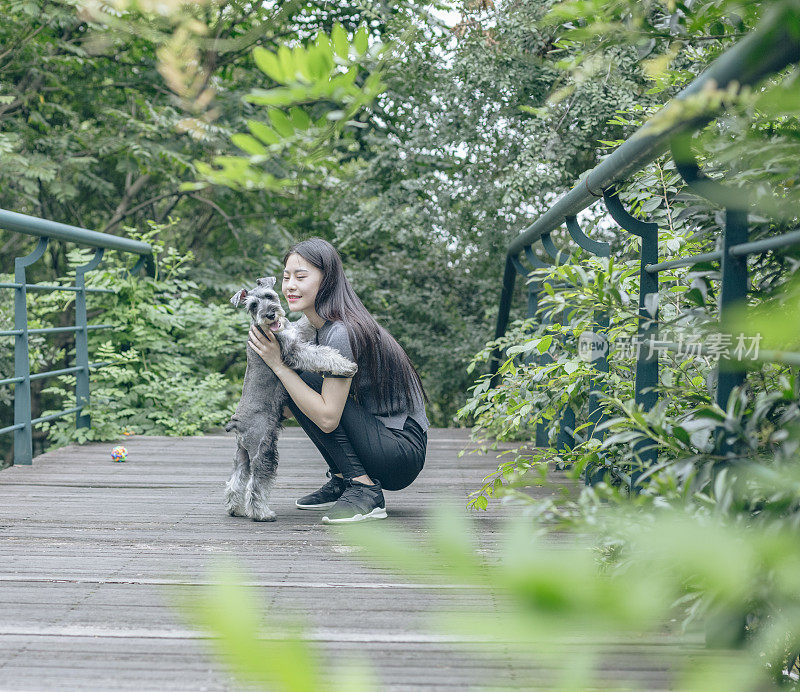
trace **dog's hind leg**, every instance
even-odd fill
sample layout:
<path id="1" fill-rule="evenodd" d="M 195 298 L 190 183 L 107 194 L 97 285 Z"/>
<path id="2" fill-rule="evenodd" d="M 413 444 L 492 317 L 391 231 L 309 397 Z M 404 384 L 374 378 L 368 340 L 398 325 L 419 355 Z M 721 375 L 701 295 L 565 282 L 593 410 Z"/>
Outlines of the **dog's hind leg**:
<path id="1" fill-rule="evenodd" d="M 234 459 L 234 467 L 231 476 L 226 485 L 225 492 L 225 504 L 228 514 L 232 516 L 247 516 L 245 502 L 245 494 L 250 475 L 250 460 L 249 455 L 245 447 L 241 443 L 237 443 L 237 448 Z"/>
<path id="2" fill-rule="evenodd" d="M 276 477 L 278 461 L 277 443 L 279 426 L 267 428 L 258 448 L 258 453 L 251 459 L 251 473 L 245 496 L 246 514 L 255 521 L 272 521 L 276 520 L 276 514 L 268 506 L 269 493 Z"/>

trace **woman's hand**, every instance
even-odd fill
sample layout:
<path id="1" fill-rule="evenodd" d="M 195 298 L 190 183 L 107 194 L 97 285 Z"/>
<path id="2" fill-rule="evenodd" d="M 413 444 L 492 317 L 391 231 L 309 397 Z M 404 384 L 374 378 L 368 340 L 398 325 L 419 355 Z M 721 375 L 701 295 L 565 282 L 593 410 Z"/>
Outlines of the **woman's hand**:
<path id="1" fill-rule="evenodd" d="M 248 344 L 273 371 L 283 366 L 279 343 L 268 329 L 263 334 L 255 325 L 251 325 L 249 333 Z"/>

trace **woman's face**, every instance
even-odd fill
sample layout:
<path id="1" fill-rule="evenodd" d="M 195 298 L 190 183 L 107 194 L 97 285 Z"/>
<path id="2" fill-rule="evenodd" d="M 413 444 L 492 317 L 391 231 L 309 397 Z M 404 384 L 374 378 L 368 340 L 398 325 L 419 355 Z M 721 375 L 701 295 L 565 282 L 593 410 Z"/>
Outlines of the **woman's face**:
<path id="1" fill-rule="evenodd" d="M 292 312 L 303 312 L 308 309 L 315 310 L 315 299 L 322 280 L 322 272 L 298 254 L 294 253 L 287 258 L 283 274 L 282 291 Z"/>

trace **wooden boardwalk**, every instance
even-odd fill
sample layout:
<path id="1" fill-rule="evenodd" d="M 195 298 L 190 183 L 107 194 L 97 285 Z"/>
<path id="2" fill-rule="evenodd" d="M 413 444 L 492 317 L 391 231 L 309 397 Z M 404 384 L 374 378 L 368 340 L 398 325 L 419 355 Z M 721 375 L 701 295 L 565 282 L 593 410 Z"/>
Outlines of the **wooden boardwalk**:
<path id="1" fill-rule="evenodd" d="M 474 609 L 501 617 L 503 600 L 445 582 L 432 586 L 360 562 L 329 528 L 319 523 L 320 513 L 296 510 L 293 499 L 318 487 L 324 479 L 325 462 L 301 430 L 289 427 L 280 438 L 281 469 L 271 505 L 279 521 L 263 524 L 225 515 L 221 493 L 231 467 L 235 441 L 230 435 L 186 438 L 136 437 L 125 440 L 130 460 L 123 464 L 110 462 L 111 443 L 66 447 L 36 458 L 32 467 L 13 467 L 0 472 L 0 690 L 244 690 L 214 655 L 205 634 L 190 627 L 173 605 L 176 590 L 189 593 L 207 583 L 209 565 L 217 554 L 231 554 L 253 579 L 252 586 L 266 607 L 302 614 L 312 627 L 307 633 L 325 661 L 361 653 L 370 660 L 384 690 L 447 689 L 480 686 L 531 688 L 530 676 L 546 689 L 546 672 L 531 665 L 512 665 L 502 653 L 475 657 L 454 641 L 432 634 L 425 624 L 429 611 Z M 466 430 L 431 429 L 425 469 L 412 486 L 397 493 L 386 492 L 389 521 L 413 537 L 425 532 L 427 510 L 436 502 L 451 502 L 464 511 L 465 498 L 496 465 L 494 454 L 456 456 L 469 444 Z M 648 690 L 665 686 L 664 670 L 628 654 L 623 678 Z M 495 548 L 498 524 L 505 510 L 499 508 L 472 514 L 480 529 L 481 552 L 490 556 Z M 620 666 L 611 666 L 608 680 L 618 680 Z"/>

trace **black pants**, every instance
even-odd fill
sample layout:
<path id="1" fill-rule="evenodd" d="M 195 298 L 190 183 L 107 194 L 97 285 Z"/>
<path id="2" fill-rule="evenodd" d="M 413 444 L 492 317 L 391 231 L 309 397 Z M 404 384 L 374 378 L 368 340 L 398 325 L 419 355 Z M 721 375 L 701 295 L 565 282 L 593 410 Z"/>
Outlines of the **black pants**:
<path id="1" fill-rule="evenodd" d="M 427 433 L 409 416 L 402 430 L 389 428 L 348 395 L 338 427 L 330 433 L 325 433 L 289 399 L 288 406 L 298 422 L 321 453 L 333 473 L 339 473 L 349 479 L 365 474 L 381 483 L 382 488 L 388 490 L 399 490 L 411 484 L 423 468 L 427 443 Z M 319 374 L 300 370 L 296 372 L 314 391 L 321 392 L 323 377 Z"/>

